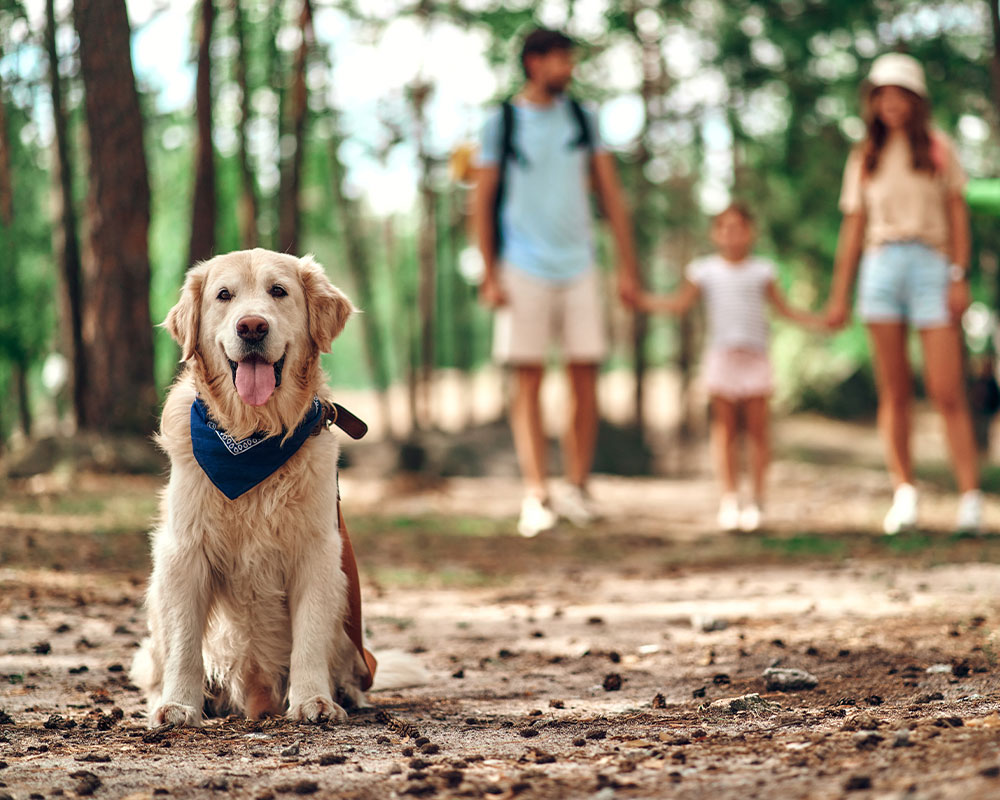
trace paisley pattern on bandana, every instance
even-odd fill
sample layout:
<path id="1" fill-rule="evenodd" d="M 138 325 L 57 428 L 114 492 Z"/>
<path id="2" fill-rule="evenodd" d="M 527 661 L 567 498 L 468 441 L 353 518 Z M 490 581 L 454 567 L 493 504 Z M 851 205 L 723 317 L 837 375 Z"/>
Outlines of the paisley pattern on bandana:
<path id="1" fill-rule="evenodd" d="M 238 441 L 218 426 L 217 422 L 210 417 L 207 407 L 200 397 L 192 403 L 190 418 L 191 437 L 193 453 L 199 465 L 215 486 L 230 500 L 234 500 L 260 483 L 283 466 L 300 448 L 323 419 L 323 407 L 316 397 L 305 417 L 282 446 L 283 435 L 269 437 L 259 433 Z"/>

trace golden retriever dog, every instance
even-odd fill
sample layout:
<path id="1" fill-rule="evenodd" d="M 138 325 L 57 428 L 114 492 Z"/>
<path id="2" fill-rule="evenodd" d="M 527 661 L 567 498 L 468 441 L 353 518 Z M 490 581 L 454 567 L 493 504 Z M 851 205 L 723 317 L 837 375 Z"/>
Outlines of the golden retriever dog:
<path id="1" fill-rule="evenodd" d="M 347 714 L 336 699 L 362 706 L 375 672 L 375 659 L 362 647 L 359 590 L 354 558 L 339 509 L 337 481 L 338 442 L 325 423 L 333 406 L 319 362 L 354 310 L 348 298 L 331 283 L 315 260 L 257 249 L 221 255 L 192 268 L 164 325 L 181 346 L 184 367 L 166 398 L 157 441 L 172 463 L 158 527 L 152 534 L 153 570 L 147 596 L 150 634 L 136 655 L 131 676 L 147 694 L 149 727 L 201 725 L 203 709 L 252 717 L 282 713 L 297 721 L 343 720 Z"/>

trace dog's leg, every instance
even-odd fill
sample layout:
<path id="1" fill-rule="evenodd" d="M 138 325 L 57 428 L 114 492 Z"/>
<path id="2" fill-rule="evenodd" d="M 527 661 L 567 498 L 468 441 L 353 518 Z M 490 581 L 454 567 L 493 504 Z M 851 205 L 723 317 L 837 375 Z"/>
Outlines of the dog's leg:
<path id="1" fill-rule="evenodd" d="M 202 643 L 208 612 L 209 572 L 204 556 L 193 546 L 181 549 L 166 543 L 154 553 L 155 564 L 147 601 L 149 607 L 153 650 L 161 661 L 162 677 L 162 690 L 159 695 L 159 705 L 150 712 L 149 726 L 200 726 L 204 696 L 204 674 Z"/>
<path id="2" fill-rule="evenodd" d="M 289 599 L 292 627 L 292 646 L 289 675 L 289 704 L 288 717 L 293 720 L 314 723 L 326 719 L 344 721 L 347 716 L 343 708 L 333 700 L 331 690 L 331 660 L 334 656 L 334 636 L 343 634 L 341 629 L 345 599 L 343 581 L 332 580 L 328 564 L 339 564 L 339 553 L 326 551 L 336 548 L 331 537 L 330 547 L 317 548 L 310 563 L 302 562 L 296 571 L 294 583 L 290 588 Z"/>

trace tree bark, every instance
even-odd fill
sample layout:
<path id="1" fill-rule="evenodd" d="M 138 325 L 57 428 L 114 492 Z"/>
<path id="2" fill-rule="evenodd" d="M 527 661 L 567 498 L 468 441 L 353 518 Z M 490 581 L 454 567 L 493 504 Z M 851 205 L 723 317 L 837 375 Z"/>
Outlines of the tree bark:
<path id="1" fill-rule="evenodd" d="M 19 428 L 25 438 L 31 438 L 33 424 L 29 398 L 27 372 L 28 368 L 26 364 L 20 361 L 12 364 L 12 375 L 18 400 L 19 418 Z"/>
<path id="2" fill-rule="evenodd" d="M 389 370 L 385 360 L 383 337 L 375 307 L 372 279 L 372 262 L 355 205 L 343 192 L 344 169 L 339 157 L 340 136 L 334 133 L 330 140 L 331 188 L 347 262 L 357 294 L 358 305 L 366 312 L 360 316 L 363 333 L 364 350 L 369 372 L 377 392 L 385 430 L 389 439 L 394 438 L 387 392 L 390 382 Z"/>
<path id="3" fill-rule="evenodd" d="M 652 188 L 644 170 L 652 157 L 647 141 L 648 133 L 653 120 L 653 99 L 659 89 L 662 93 L 665 74 L 658 41 L 641 34 L 635 20 L 636 15 L 644 6 L 640 3 L 631 3 L 628 12 L 628 26 L 636 42 L 642 50 L 642 79 L 640 91 L 644 109 L 645 123 L 639 139 L 635 170 L 636 178 L 635 221 L 636 225 L 637 257 L 640 283 L 646 286 L 649 257 L 653 247 L 650 221 L 643 218 Z M 645 379 L 648 366 L 646 347 L 649 326 L 647 314 L 636 309 L 632 315 L 632 340 L 634 385 L 633 416 L 637 430 L 642 434 L 645 429 L 644 409 L 645 403 Z"/>
<path id="4" fill-rule="evenodd" d="M 294 142 L 290 151 L 282 161 L 279 189 L 279 208 L 278 249 L 285 252 L 297 253 L 299 244 L 301 167 L 304 151 L 307 104 L 306 65 L 309 48 L 313 37 L 311 0 L 303 0 L 299 21 L 301 40 L 296 56 L 292 76 L 291 95 L 288 101 L 289 134 Z"/>
<path id="5" fill-rule="evenodd" d="M 196 84 L 196 114 L 197 124 L 196 169 L 192 208 L 192 221 L 188 264 L 212 258 L 215 249 L 216 189 L 214 158 L 211 77 L 211 46 L 215 16 L 214 0 L 202 0 L 201 6 L 200 35 Z"/>
<path id="6" fill-rule="evenodd" d="M 989 0 L 991 23 L 993 38 L 993 51 L 990 66 L 993 100 L 998 116 L 1000 116 L 1000 2 L 996 0 Z"/>
<path id="7" fill-rule="evenodd" d="M 58 222 L 53 228 L 54 250 L 60 266 L 60 305 L 62 309 L 60 316 L 64 330 L 62 336 L 64 354 L 71 366 L 70 389 L 73 413 L 77 423 L 83 417 L 83 392 L 87 373 L 82 331 L 82 315 L 83 307 L 81 265 L 77 218 L 73 190 L 73 166 L 71 162 L 68 124 L 56 42 L 56 21 L 53 0 L 46 0 L 46 20 L 45 41 L 49 64 L 49 80 L 52 99 L 55 135 L 55 200 L 58 210 Z"/>
<path id="8" fill-rule="evenodd" d="M 250 163 L 247 128 L 251 116 L 246 47 L 246 25 L 244 20 L 241 0 L 233 0 L 234 20 L 233 24 L 237 47 L 236 77 L 241 96 L 240 103 L 240 116 L 238 124 L 239 156 L 241 175 L 241 191 L 238 214 L 242 246 L 247 249 L 256 247 L 259 241 L 258 218 L 258 205 L 256 182 Z"/>
<path id="9" fill-rule="evenodd" d="M 153 429 L 158 402 L 154 383 L 152 333 L 149 305 L 150 273 L 148 238 L 150 203 L 147 164 L 143 146 L 143 125 L 130 54 L 130 30 L 124 0 L 77 0 L 72 8 L 79 39 L 80 66 L 84 82 L 90 181 L 87 204 L 88 235 L 81 259 L 87 284 L 82 328 L 88 366 L 84 389 L 82 427 L 98 430 L 146 434 Z"/>
<path id="10" fill-rule="evenodd" d="M 420 215 L 417 244 L 419 279 L 417 300 L 419 317 L 419 358 L 418 419 L 432 419 L 432 406 L 431 391 L 434 367 L 434 312 L 436 295 L 437 249 L 437 202 L 431 176 L 433 161 L 426 149 L 425 121 L 425 105 L 432 89 L 431 85 L 419 80 L 410 87 L 410 96 L 416 125 L 415 136 L 421 170 L 419 187 L 420 201 Z"/>
<path id="11" fill-rule="evenodd" d="M 5 105 L 3 101 L 2 84 L 0 84 L 0 223 L 9 228 L 13 222 L 13 190 L 11 158 L 11 151 Z M 0 58 L 3 54 L 1 41 L 0 42 Z"/>
<path id="12" fill-rule="evenodd" d="M 13 182 L 10 132 L 7 121 L 5 105 L 3 99 L 3 88 L 0 82 L 0 224 L 13 234 L 14 212 Z M 31 433 L 31 417 L 28 403 L 26 359 L 23 348 L 15 342 L 9 352 L 11 373 L 14 391 L 17 397 L 19 415 L 18 420 L 22 432 L 27 438 Z M 4 290 L 17 298 L 19 277 L 18 272 L 18 254 L 16 243 L 13 238 L 7 243 L 11 246 L 11 253 L 2 262 L 4 269 L 3 280 Z"/>

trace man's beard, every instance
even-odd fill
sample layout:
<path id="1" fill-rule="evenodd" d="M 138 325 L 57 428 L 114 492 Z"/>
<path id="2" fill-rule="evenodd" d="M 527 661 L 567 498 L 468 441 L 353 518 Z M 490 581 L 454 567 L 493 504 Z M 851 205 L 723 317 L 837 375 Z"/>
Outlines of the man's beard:
<path id="1" fill-rule="evenodd" d="M 566 79 L 565 81 L 551 82 L 545 84 L 544 88 L 549 97 L 556 98 L 565 93 L 569 83 Z"/>

